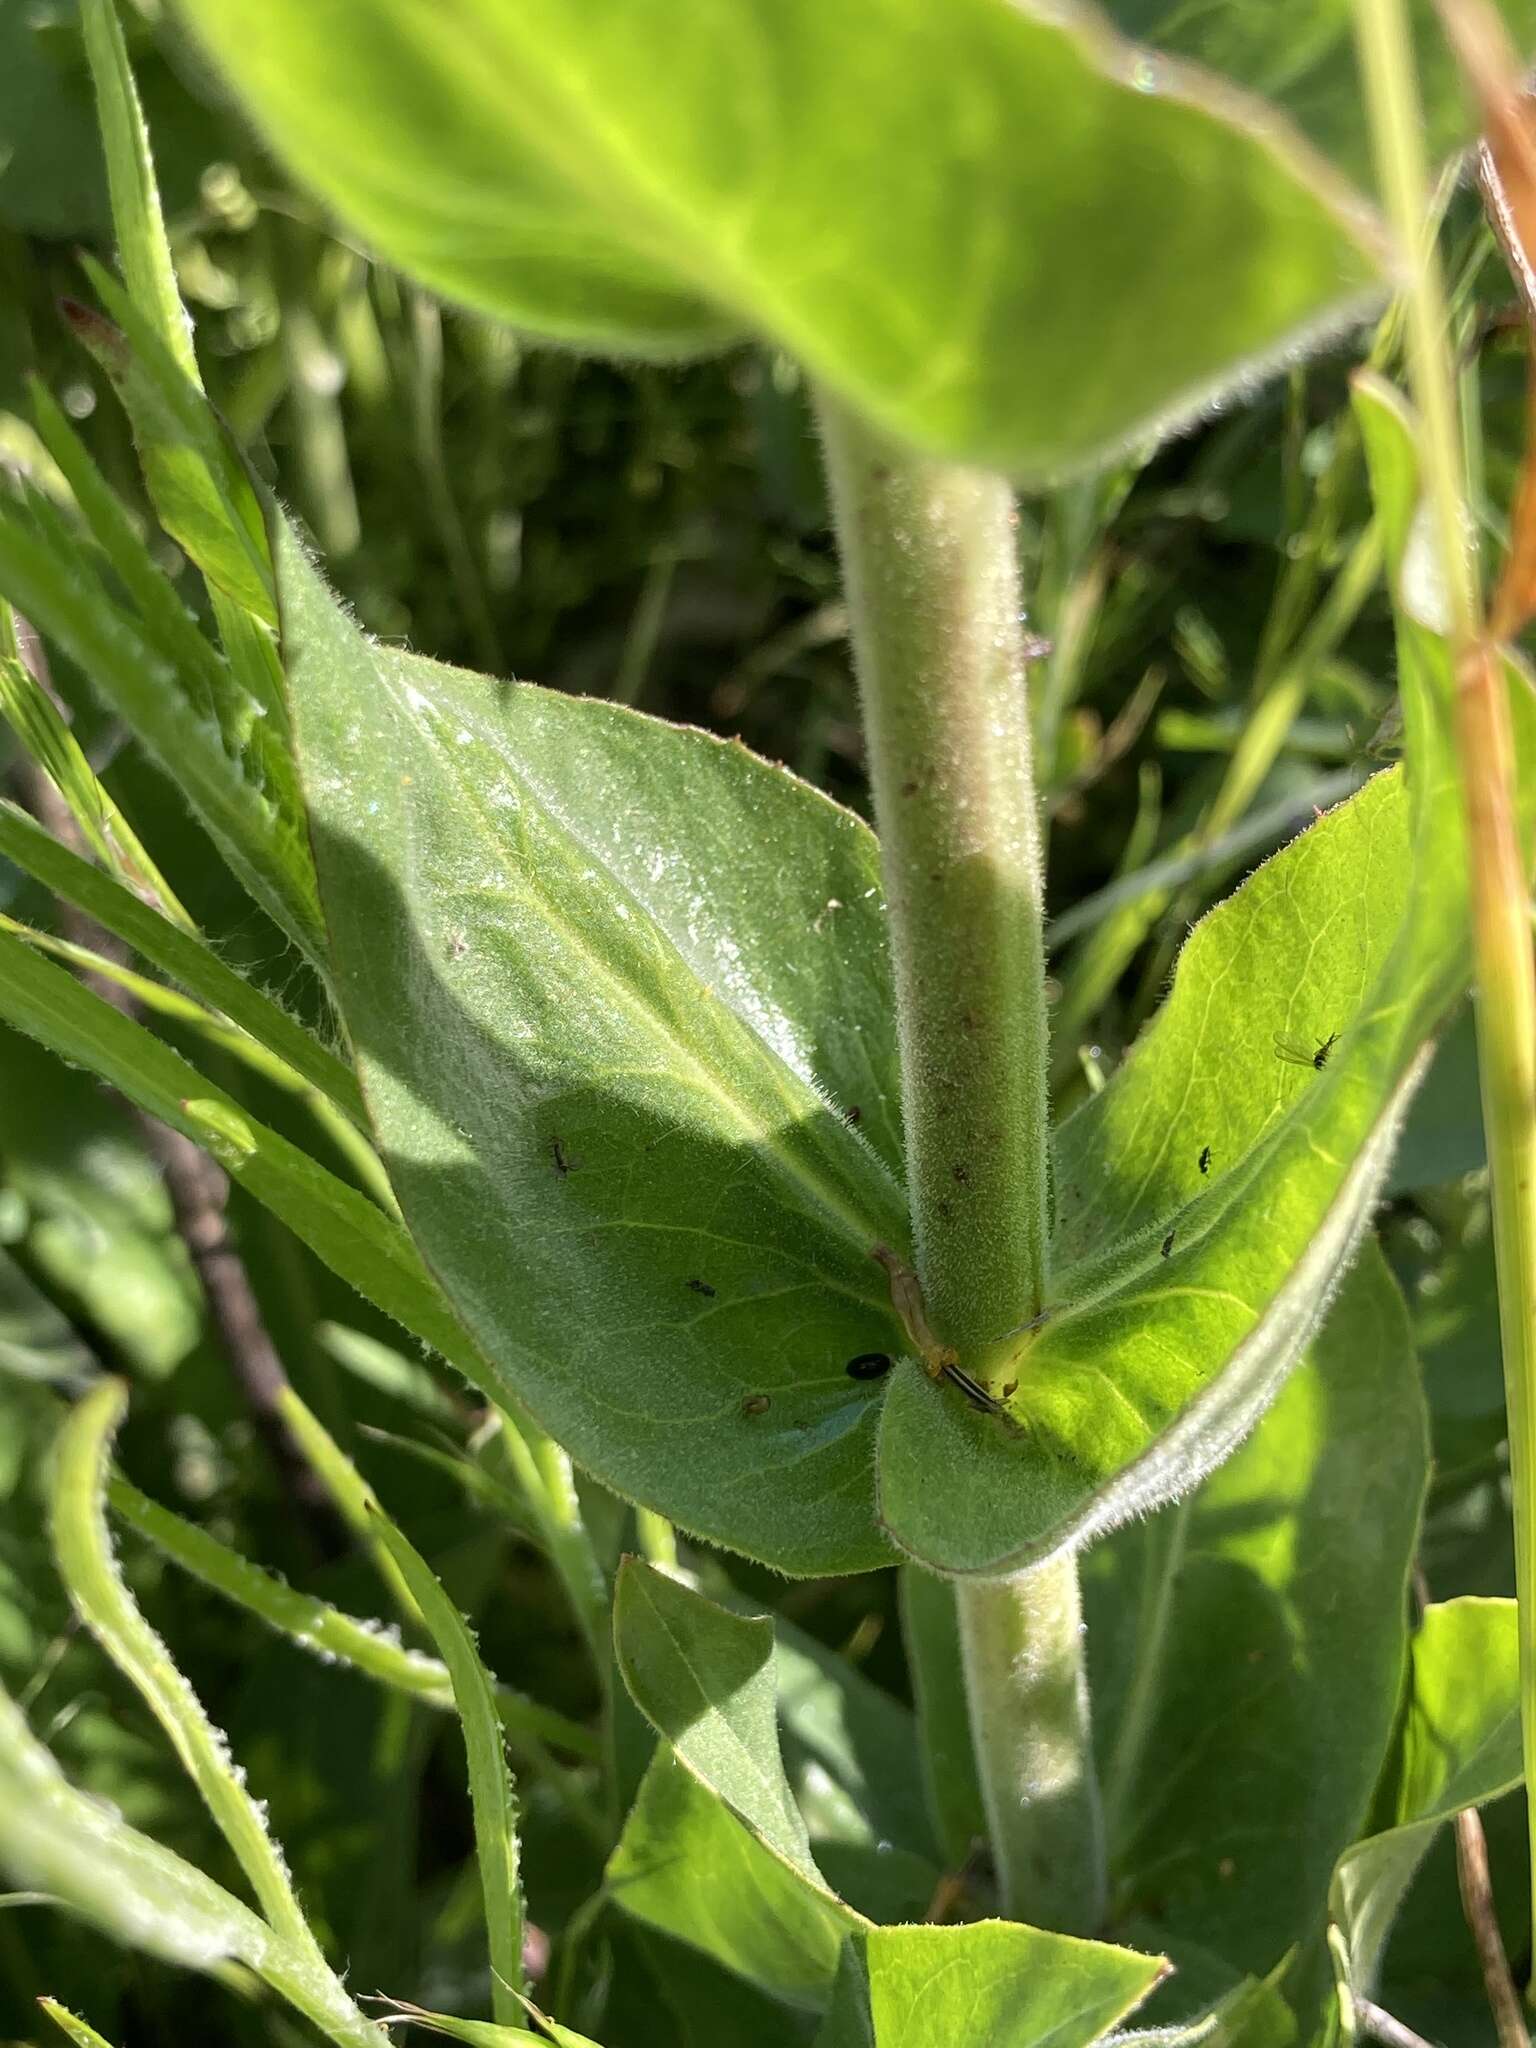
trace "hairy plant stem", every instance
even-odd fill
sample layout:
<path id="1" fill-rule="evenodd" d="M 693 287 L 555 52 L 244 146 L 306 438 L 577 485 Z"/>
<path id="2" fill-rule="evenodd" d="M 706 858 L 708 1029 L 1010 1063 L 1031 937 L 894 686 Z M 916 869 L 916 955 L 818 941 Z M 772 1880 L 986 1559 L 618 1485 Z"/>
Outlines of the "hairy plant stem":
<path id="1" fill-rule="evenodd" d="M 1518 1598 L 1523 1744 L 1527 1782 L 1536 1782 L 1536 1400 L 1536 980 L 1527 879 L 1515 823 L 1513 751 L 1502 663 L 1484 631 L 1479 587 L 1471 555 L 1444 288 L 1432 239 L 1422 117 L 1402 0 L 1356 0 L 1356 23 L 1380 182 L 1393 226 L 1411 262 L 1405 297 L 1406 346 L 1422 425 L 1420 444 L 1428 500 L 1434 518 L 1456 660 L 1456 736 L 1466 821 L 1476 976 L 1479 1070 L 1490 1173 L 1511 1470 Z M 1531 1866 L 1536 1873 L 1536 1808 L 1532 1804 Z"/>
<path id="2" fill-rule="evenodd" d="M 1077 1558 L 1068 1553 L 1015 1578 L 961 1583 L 957 1590 L 963 1662 L 981 1788 L 1003 1907 L 1011 1915 L 1072 1933 L 1096 1933 L 1103 1923 L 1106 1899 L 1105 1859 L 1100 1797 L 1093 1767 Z"/>
<path id="3" fill-rule="evenodd" d="M 823 395 L 821 418 L 880 837 L 898 1018 L 907 1176 L 918 1277 L 932 1330 L 980 1385 L 994 1390 L 1008 1374 L 1046 1300 L 1048 1207 L 1048 1036 L 1045 1009 L 1041 862 L 1012 496 L 1003 478 L 915 455 L 878 435 Z M 962 1583 L 957 1591 L 973 1740 L 1005 1912 L 1079 1932 L 1098 1924 L 1103 1894 L 1101 1823 L 1091 1756 L 1075 1560 L 1067 1557 L 1020 1578 Z"/>

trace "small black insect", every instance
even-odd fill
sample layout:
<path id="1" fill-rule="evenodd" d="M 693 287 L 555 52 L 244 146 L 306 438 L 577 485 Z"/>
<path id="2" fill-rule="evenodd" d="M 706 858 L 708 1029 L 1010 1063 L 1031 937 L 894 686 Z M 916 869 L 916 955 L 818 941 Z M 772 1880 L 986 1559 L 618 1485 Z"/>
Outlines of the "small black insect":
<path id="1" fill-rule="evenodd" d="M 686 1283 L 688 1288 L 701 1296 L 708 1298 L 714 1298 L 717 1291 L 713 1286 L 699 1278 L 689 1278 Z"/>
<path id="2" fill-rule="evenodd" d="M 1200 1153 L 1198 1161 L 1199 1170 L 1203 1176 L 1210 1172 L 1212 1154 L 1210 1145 L 1208 1143 Z"/>
<path id="3" fill-rule="evenodd" d="M 855 1104 L 848 1107 L 843 1113 L 844 1121 L 851 1126 L 856 1126 L 860 1123 L 862 1116 L 862 1110 L 860 1106 Z"/>
<path id="4" fill-rule="evenodd" d="M 753 1393 L 744 1398 L 741 1405 L 742 1415 L 748 1417 L 756 1417 L 765 1413 L 771 1408 L 771 1397 L 763 1393 Z"/>
<path id="5" fill-rule="evenodd" d="M 1171 1253 L 1175 1238 L 1175 1230 L 1171 1228 L 1161 1243 L 1161 1256 L 1166 1259 Z"/>
<path id="6" fill-rule="evenodd" d="M 948 1380 L 957 1387 L 974 1408 L 988 1414 L 1001 1414 L 1005 1412 L 1000 1402 L 957 1364 L 946 1362 L 940 1367 L 940 1376 Z"/>
<path id="7" fill-rule="evenodd" d="M 556 1134 L 551 1140 L 551 1151 L 553 1163 L 557 1174 L 563 1179 L 572 1170 L 572 1164 L 566 1152 L 561 1138 Z"/>
<path id="8" fill-rule="evenodd" d="M 892 1369 L 894 1361 L 888 1354 L 870 1352 L 856 1356 L 847 1362 L 845 1369 L 848 1376 L 857 1380 L 874 1380 L 882 1377 Z"/>
<path id="9" fill-rule="evenodd" d="M 1275 1034 L 1274 1048 L 1276 1057 L 1289 1064 L 1311 1067 L 1319 1071 L 1325 1067 L 1339 1034 L 1332 1031 L 1325 1040 L 1317 1041 L 1310 1052 L 1298 1041 Z"/>

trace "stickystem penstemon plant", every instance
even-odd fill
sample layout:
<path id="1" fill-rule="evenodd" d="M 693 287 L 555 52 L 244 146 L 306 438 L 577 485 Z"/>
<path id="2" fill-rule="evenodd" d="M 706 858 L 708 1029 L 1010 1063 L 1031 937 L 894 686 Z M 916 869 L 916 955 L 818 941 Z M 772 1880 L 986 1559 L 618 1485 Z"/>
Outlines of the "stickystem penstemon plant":
<path id="1" fill-rule="evenodd" d="M 1513 1782 L 1509 1609 L 1444 1602 L 1409 1643 L 1404 1599 L 1425 1472 L 1422 1422 L 1402 1306 L 1366 1235 L 1408 1101 L 1470 970 L 1450 636 L 1426 589 L 1414 421 L 1379 376 L 1358 379 L 1354 413 L 1399 614 L 1405 756 L 1289 844 L 1192 932 L 1160 1016 L 1099 1092 L 1050 1132 L 1042 850 L 1013 491 L 1163 432 L 1260 367 L 1358 322 L 1384 296 L 1392 258 L 1372 200 L 1345 22 L 1285 116 L 1285 27 L 1156 55 L 1085 16 L 1003 4 L 717 7 L 666 28 L 652 6 L 189 3 L 184 13 L 286 159 L 383 253 L 439 291 L 574 347 L 672 357 L 766 336 L 814 382 L 880 833 L 745 751 L 601 702 L 488 683 L 363 634 L 280 507 L 252 484 L 200 390 L 121 36 L 106 0 L 85 7 L 126 289 L 100 270 L 71 323 L 123 396 L 157 518 L 206 580 L 211 633 L 191 620 L 59 407 L 39 392 L 36 430 L 96 551 L 35 485 L 0 519 L 0 591 L 168 771 L 230 867 L 325 984 L 347 1046 L 342 1059 L 225 966 L 141 857 L 13 640 L 4 687 L 98 865 L 5 811 L 0 850 L 186 992 L 117 965 L 140 1009 L 115 1008 L 45 955 L 113 972 L 99 948 L 6 922 L 0 1014 L 202 1146 L 346 1281 L 459 1370 L 493 1406 L 479 1483 L 533 1526 L 603 1667 L 610 1605 L 570 1462 L 640 1509 L 652 1558 L 676 1563 L 669 1525 L 792 1576 L 863 1572 L 901 1559 L 917 1719 L 884 1713 L 888 1779 L 928 1777 L 929 1812 L 834 1745 L 856 1845 L 906 1859 L 894 1881 L 842 1864 L 779 1754 L 774 1631 L 633 1560 L 614 1590 L 604 1799 L 571 1782 L 589 1737 L 496 1687 L 438 1582 L 290 1389 L 275 1397 L 285 1425 L 439 1662 L 279 1584 L 108 1473 L 119 1397 L 98 1387 L 61 1426 L 52 1514 L 60 1570 L 78 1612 L 161 1718 L 262 1910 L 86 1801 L 11 1711 L 0 1725 L 0 1855 L 18 1878 L 173 1961 L 242 1965 L 338 2042 L 375 2031 L 328 1961 L 215 1731 L 123 1587 L 106 1532 L 106 1506 L 210 1586 L 464 1725 L 495 2018 L 437 2022 L 471 2041 L 523 2037 L 519 1828 L 502 1742 L 611 1849 L 599 1910 L 709 1959 L 717 2039 L 774 2027 L 823 2042 L 1100 2040 L 1181 1966 L 1162 2000 L 1170 2038 L 1334 2040 L 1368 2010 L 1387 1926 L 1437 1823 Z M 308 1105 L 345 1178 L 142 1022 L 179 1002 L 181 1019 Z M 1217 1769 L 1228 1812 L 1165 1830 L 1179 1743 L 1218 1760 L 1235 1727 L 1286 1767 Z M 1434 146 L 1466 140 L 1446 52 L 1423 38 Z M 953 1925 L 922 1921 L 976 1832 L 990 1861 Z M 579 1914 L 548 2002 L 583 2020 Z M 1127 7 L 1128 26 L 1173 47 L 1188 30 Z M 823 1673 L 838 1714 L 883 1712 Z M 1328 1049 L 1309 1066 L 1275 1058 L 1277 1037 Z"/>

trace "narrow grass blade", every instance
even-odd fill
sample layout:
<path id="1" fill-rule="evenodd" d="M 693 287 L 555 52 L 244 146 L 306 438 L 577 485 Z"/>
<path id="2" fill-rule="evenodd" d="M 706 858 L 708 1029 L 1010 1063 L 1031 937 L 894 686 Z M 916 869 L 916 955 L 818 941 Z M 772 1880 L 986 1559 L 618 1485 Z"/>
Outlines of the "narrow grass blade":
<path id="1" fill-rule="evenodd" d="M 74 2015 L 52 1998 L 45 1997 L 38 2000 L 41 2009 L 77 2048 L 112 2048 L 112 2044 L 87 2023 Z"/>
<path id="2" fill-rule="evenodd" d="M 373 1203 L 242 1109 L 145 1028 L 125 1017 L 63 970 L 40 958 L 31 947 L 0 930 L 0 1018 L 117 1088 L 139 1106 L 210 1150 L 233 1176 L 359 1292 L 478 1382 L 488 1375 L 403 1230 Z"/>
<path id="3" fill-rule="evenodd" d="M 113 0 L 81 0 L 81 28 L 94 86 L 120 258 L 133 298 L 156 329 L 170 354 L 189 380 L 199 381 L 188 321 L 178 293 L 143 115 Z"/>
<path id="4" fill-rule="evenodd" d="M 112 876 L 104 873 L 58 842 L 19 807 L 0 800 L 0 853 L 61 899 L 83 911 L 194 996 L 231 1020 L 334 1102 L 362 1132 L 368 1128 L 359 1086 L 350 1068 L 274 1002 L 222 961 L 206 939 L 171 922 Z"/>
<path id="5" fill-rule="evenodd" d="M 392 1630 L 377 1622 L 355 1617 L 293 1587 L 244 1558 L 203 1529 L 148 1498 L 120 1476 L 108 1481 L 108 1502 L 113 1513 L 181 1569 L 267 1625 L 325 1660 L 343 1663 L 434 1708 L 451 1709 L 454 1701 L 449 1673 L 439 1660 L 402 1645 Z M 500 1715 L 512 1746 L 550 1744 L 582 1758 L 596 1758 L 599 1747 L 590 1730 L 502 1685 L 497 1693 Z"/>
<path id="6" fill-rule="evenodd" d="M 296 1899 L 281 1856 L 233 1764 L 224 1737 L 210 1723 L 196 1695 L 132 1599 L 113 1554 L 105 1513 L 105 1494 L 112 1439 L 127 1406 L 124 1384 L 106 1379 L 72 1408 L 59 1433 L 50 1507 L 51 1536 L 58 1566 L 77 1614 L 144 1699 L 169 1738 L 210 1813 L 236 1857 L 274 1930 L 301 1951 L 320 1961 L 319 1949 Z"/>
<path id="7" fill-rule="evenodd" d="M 404 1619 L 420 1625 L 425 1619 L 410 1587 L 381 1532 L 386 1520 L 376 1494 L 320 1421 L 291 1386 L 283 1389 L 277 1397 L 284 1422 L 325 1488 L 342 1519 L 367 1548 L 384 1583 Z"/>
<path id="8" fill-rule="evenodd" d="M 128 885 L 161 906 L 168 917 L 183 925 L 189 924 L 185 911 L 124 816 L 103 787 L 52 699 L 21 661 L 0 654 L 0 711 L 24 748 L 54 784 L 67 805 L 87 844 L 102 862 Z"/>
<path id="9" fill-rule="evenodd" d="M 522 1961 L 524 1918 L 519 1869 L 518 1808 L 506 1757 L 494 1683 L 480 1659 L 474 1636 L 425 1561 L 382 1511 L 374 1509 L 378 1532 L 421 1610 L 450 1673 L 468 1758 L 470 1789 L 492 1967 L 493 2011 L 498 2024 L 517 2022 L 524 1979 Z"/>

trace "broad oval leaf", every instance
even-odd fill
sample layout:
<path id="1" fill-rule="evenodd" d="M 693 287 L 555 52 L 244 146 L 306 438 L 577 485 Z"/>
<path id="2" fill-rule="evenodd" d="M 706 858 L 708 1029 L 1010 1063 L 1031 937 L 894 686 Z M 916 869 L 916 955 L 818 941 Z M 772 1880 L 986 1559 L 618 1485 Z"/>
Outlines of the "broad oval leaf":
<path id="1" fill-rule="evenodd" d="M 340 611 L 287 531 L 275 543 L 294 722 L 332 948 L 334 983 L 388 1169 L 413 1235 L 496 1373 L 581 1465 L 685 1527 L 797 1574 L 862 1569 L 890 1558 L 872 1511 L 871 1456 L 881 1382 L 848 1376 L 848 1360 L 900 1346 L 876 1244 L 904 1244 L 895 1062 L 875 841 L 864 825 L 790 776 L 722 743 L 608 705 L 472 677 L 368 641 Z"/>
<path id="2" fill-rule="evenodd" d="M 1399 656 L 1410 767 L 1378 777 L 1279 854 L 1203 921 L 1182 950 L 1169 1000 L 1112 1080 L 1058 1135 L 1051 1320 L 1021 1351 L 1006 1424 L 973 1412 L 915 1373 L 898 1375 L 883 1407 L 879 1464 L 880 1516 L 896 1541 L 923 1563 L 961 1575 L 1019 1567 L 1184 1494 L 1229 1454 L 1274 1398 L 1320 1320 L 1360 1241 L 1433 1034 L 1466 976 L 1465 850 L 1449 736 L 1450 658 L 1444 641 L 1400 608 Z M 1393 571 L 1405 576 L 1416 497 L 1411 425 L 1390 392 L 1370 385 L 1358 400 Z M 1518 682 L 1512 699 L 1529 738 L 1529 692 Z M 1302 1042 L 1301 1064 L 1276 1054 L 1289 1039 Z"/>
<path id="3" fill-rule="evenodd" d="M 1356 313 L 1376 288 L 1381 260 L 1371 214 L 1264 105 L 1165 63 L 1156 73 L 1085 8 L 953 0 L 937 13 L 922 0 L 733 0 L 678 16 L 658 0 L 459 0 L 446 12 L 408 0 L 187 0 L 184 9 L 283 152 L 389 258 L 448 295 L 579 347 L 666 355 L 715 347 L 744 330 L 768 335 L 874 421 L 933 451 L 1033 475 L 1059 470 L 1186 413 L 1316 329 Z"/>

